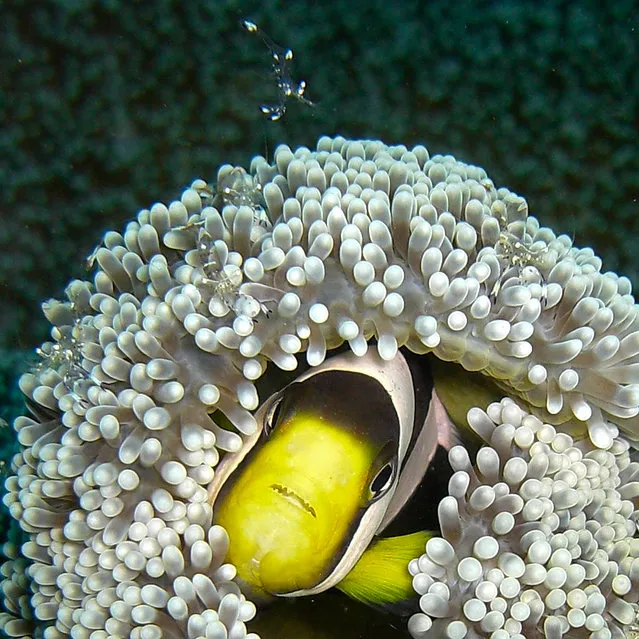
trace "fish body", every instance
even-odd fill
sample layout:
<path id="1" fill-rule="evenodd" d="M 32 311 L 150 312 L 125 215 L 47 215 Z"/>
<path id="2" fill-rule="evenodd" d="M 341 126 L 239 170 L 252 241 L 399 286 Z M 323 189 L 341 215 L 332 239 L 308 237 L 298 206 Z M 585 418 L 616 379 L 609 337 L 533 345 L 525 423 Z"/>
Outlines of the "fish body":
<path id="1" fill-rule="evenodd" d="M 259 430 L 241 451 L 224 459 L 210 492 L 216 522 L 228 530 L 230 542 L 228 559 L 236 566 L 239 580 L 255 599 L 312 595 L 336 586 L 357 599 L 376 604 L 392 603 L 412 593 L 407 561 L 421 553 L 429 534 L 422 532 L 389 539 L 376 539 L 402 509 L 420 483 L 440 441 L 451 426 L 441 405 L 432 399 L 433 389 L 431 377 L 411 367 L 402 355 L 385 362 L 374 351 L 361 358 L 350 353 L 338 355 L 309 370 L 266 400 L 255 413 Z"/>

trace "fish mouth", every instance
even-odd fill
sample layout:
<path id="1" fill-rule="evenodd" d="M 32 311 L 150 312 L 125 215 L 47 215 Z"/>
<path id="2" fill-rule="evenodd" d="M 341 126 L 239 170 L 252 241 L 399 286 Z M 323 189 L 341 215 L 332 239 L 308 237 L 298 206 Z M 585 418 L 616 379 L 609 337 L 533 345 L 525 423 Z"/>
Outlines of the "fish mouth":
<path id="1" fill-rule="evenodd" d="M 271 489 L 283 497 L 292 504 L 310 514 L 313 518 L 317 517 L 315 509 L 305 500 L 293 490 L 280 484 L 270 484 Z"/>

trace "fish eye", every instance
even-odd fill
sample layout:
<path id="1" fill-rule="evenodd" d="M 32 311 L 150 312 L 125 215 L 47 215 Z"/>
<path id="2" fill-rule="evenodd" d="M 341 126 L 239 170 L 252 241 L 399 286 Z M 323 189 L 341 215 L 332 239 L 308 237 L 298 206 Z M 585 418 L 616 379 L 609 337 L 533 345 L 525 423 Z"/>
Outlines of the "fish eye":
<path id="1" fill-rule="evenodd" d="M 264 432 L 267 437 L 271 435 L 280 417 L 283 400 L 283 395 L 280 394 L 275 397 L 266 411 L 264 418 Z"/>
<path id="2" fill-rule="evenodd" d="M 388 490 L 391 487 L 394 476 L 395 463 L 392 459 L 382 466 L 370 483 L 369 487 L 370 501 L 373 502 L 382 497 Z"/>

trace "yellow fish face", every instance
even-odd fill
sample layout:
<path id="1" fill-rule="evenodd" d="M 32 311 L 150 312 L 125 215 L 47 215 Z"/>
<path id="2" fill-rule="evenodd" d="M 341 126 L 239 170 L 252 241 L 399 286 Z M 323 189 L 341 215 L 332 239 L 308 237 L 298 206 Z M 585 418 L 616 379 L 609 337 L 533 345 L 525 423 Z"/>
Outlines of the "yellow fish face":
<path id="1" fill-rule="evenodd" d="M 214 504 L 214 520 L 228 531 L 230 543 L 227 559 L 236 566 L 239 578 L 249 587 L 254 597 L 280 595 L 313 588 L 333 569 L 366 509 L 393 486 L 397 469 L 397 443 L 388 433 L 396 429 L 396 425 L 387 423 L 383 438 L 366 433 L 366 421 L 374 418 L 371 410 L 360 410 L 350 397 L 344 403 L 344 373 L 340 376 L 319 376 L 310 384 L 293 384 L 287 394 L 277 396 L 266 413 L 263 439 L 237 469 Z M 376 417 L 392 419 L 392 407 L 387 400 L 387 406 L 377 406 Z M 334 409 L 334 393 L 342 397 L 342 408 Z"/>
<path id="2" fill-rule="evenodd" d="M 274 434 L 256 453 L 227 494 L 223 498 L 217 510 L 216 521 L 227 529 L 231 542 L 228 559 L 237 566 L 239 577 L 255 591 L 273 595 L 313 587 L 329 569 L 367 495 L 371 462 L 376 456 L 373 447 L 349 431 L 310 415 L 296 415 L 294 419 L 280 424 Z"/>

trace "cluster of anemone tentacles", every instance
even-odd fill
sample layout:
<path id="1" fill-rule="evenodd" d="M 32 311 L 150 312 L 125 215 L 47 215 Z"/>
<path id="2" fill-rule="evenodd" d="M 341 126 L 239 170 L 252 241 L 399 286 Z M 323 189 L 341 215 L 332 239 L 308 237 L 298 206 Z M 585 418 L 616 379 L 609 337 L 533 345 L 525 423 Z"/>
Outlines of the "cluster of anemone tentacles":
<path id="1" fill-rule="evenodd" d="M 321 138 L 316 149 L 278 147 L 273 164 L 256 156 L 249 170 L 223 165 L 213 188 L 198 179 L 174 202 L 141 211 L 122 233 L 109 232 L 91 258 L 95 268 L 93 282 L 71 281 L 65 302 L 48 301 L 43 309 L 52 326 L 52 340 L 40 347 L 41 364 L 19 380 L 31 415 L 14 421 L 22 451 L 15 457 L 4 500 L 28 539 L 20 549 L 6 544 L 0 629 L 8 636 L 54 639 L 256 637 L 246 629 L 256 610 L 235 582 L 235 568 L 224 561 L 229 537 L 213 523 L 208 490 L 221 455 L 238 449 L 257 426 L 253 414 L 259 402 L 255 382 L 273 366 L 293 371 L 302 357 L 315 366 L 345 341 L 356 354 L 364 354 L 372 337 L 382 358 L 393 359 L 399 347 L 435 356 L 491 377 L 508 398 L 484 411 L 471 410 L 468 423 L 486 443 L 473 461 L 462 447 L 452 449 L 450 494 L 439 506 L 441 532 L 410 565 L 420 606 L 408 623 L 414 637 L 491 638 L 622 637 L 633 631 L 639 593 L 639 540 L 637 536 L 639 465 L 630 459 L 628 441 L 639 439 L 639 319 L 628 279 L 601 271 L 601 261 L 588 249 L 578 249 L 530 216 L 525 199 L 494 185 L 483 170 L 446 156 L 430 156 L 424 147 L 385 146 L 382 142 Z"/>

